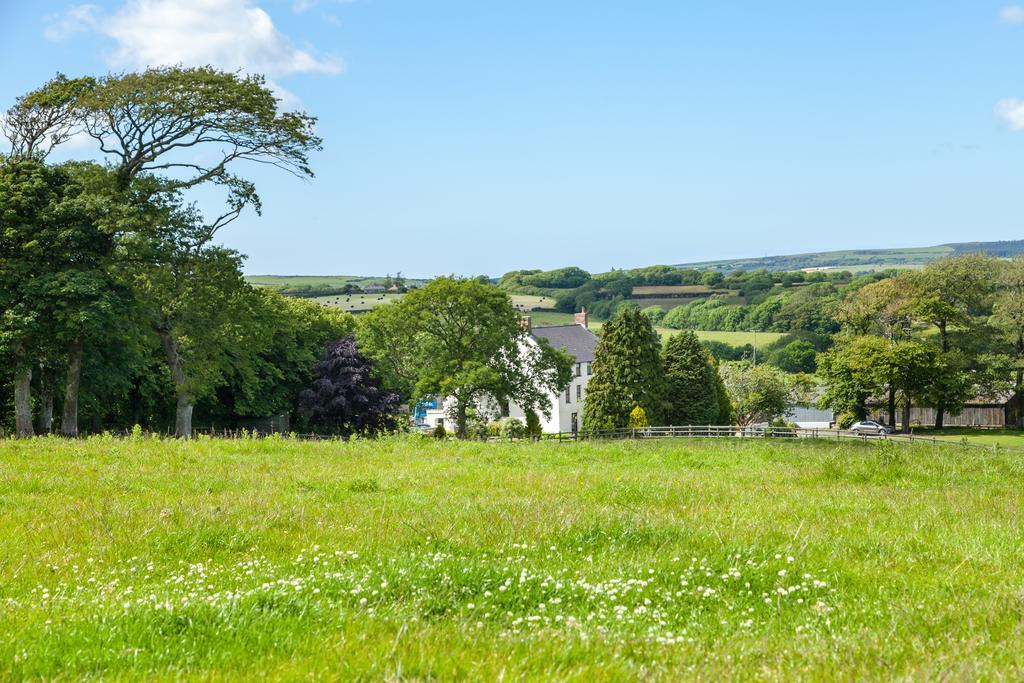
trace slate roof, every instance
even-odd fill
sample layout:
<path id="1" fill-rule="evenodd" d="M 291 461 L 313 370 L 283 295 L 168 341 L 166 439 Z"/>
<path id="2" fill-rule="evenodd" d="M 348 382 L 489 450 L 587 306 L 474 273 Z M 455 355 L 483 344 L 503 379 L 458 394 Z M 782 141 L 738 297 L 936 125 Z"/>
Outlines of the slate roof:
<path id="1" fill-rule="evenodd" d="M 594 354 L 598 339 L 596 335 L 588 329 L 578 324 L 533 328 L 532 336 L 545 339 L 552 347 L 566 352 L 575 357 L 577 363 L 594 361 Z"/>

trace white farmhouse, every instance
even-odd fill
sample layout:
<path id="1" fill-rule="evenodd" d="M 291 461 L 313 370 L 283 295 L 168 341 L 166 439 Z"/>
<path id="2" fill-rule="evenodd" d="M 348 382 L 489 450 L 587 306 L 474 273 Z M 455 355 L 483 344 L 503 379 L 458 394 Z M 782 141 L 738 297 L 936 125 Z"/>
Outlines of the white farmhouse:
<path id="1" fill-rule="evenodd" d="M 552 347 L 567 353 L 574 358 L 573 376 L 569 386 L 557 395 L 549 392 L 550 417 L 546 418 L 543 413 L 539 415 L 544 433 L 577 432 L 581 426 L 587 387 L 593 371 L 592 366 L 598 337 L 589 329 L 586 309 L 576 315 L 574 324 L 543 327 L 532 327 L 530 318 L 526 317 L 522 320 L 527 333 L 525 344 L 537 344 L 537 339 L 543 339 Z M 419 404 L 415 416 L 418 424 L 435 427 L 439 424 L 451 428 L 448 416 L 452 399 L 439 400 L 435 399 Z M 526 417 L 523 408 L 511 402 L 508 408 L 509 417 L 517 418 L 525 422 Z"/>
<path id="2" fill-rule="evenodd" d="M 582 423 L 583 410 L 588 384 L 593 371 L 592 366 L 598 339 L 594 333 L 589 330 L 586 309 L 575 316 L 576 324 L 532 328 L 529 316 L 523 320 L 529 334 L 527 339 L 534 344 L 538 338 L 545 340 L 551 347 L 565 352 L 574 358 L 573 377 L 568 387 L 561 394 L 548 393 L 551 409 L 550 418 L 540 415 L 543 430 L 547 433 L 578 432 Z M 509 416 L 525 421 L 525 413 L 519 405 L 511 404 L 509 408 Z"/>

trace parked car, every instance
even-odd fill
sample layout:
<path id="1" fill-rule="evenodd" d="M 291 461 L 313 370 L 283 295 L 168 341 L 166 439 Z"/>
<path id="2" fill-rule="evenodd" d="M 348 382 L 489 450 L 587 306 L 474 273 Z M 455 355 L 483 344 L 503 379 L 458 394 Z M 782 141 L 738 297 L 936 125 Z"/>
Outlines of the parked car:
<path id="1" fill-rule="evenodd" d="M 855 434 L 862 435 L 881 435 L 893 433 L 894 430 L 888 426 L 873 420 L 867 420 L 854 423 L 850 428 L 850 431 Z"/>

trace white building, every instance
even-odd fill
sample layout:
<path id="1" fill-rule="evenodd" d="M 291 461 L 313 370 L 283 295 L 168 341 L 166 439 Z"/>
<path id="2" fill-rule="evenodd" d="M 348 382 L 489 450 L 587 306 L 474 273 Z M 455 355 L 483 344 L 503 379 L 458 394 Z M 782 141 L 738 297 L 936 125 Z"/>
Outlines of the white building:
<path id="1" fill-rule="evenodd" d="M 587 386 L 593 372 L 592 365 L 598 337 L 589 329 L 587 315 L 585 310 L 575 316 L 575 324 L 532 328 L 529 316 L 523 320 L 527 333 L 526 344 L 537 344 L 537 339 L 543 339 L 552 347 L 568 353 L 574 360 L 572 379 L 568 387 L 557 395 L 549 392 L 550 417 L 545 417 L 542 411 L 539 415 L 544 433 L 577 432 L 581 427 Z M 452 402 L 451 398 L 426 402 L 419 406 L 415 416 L 417 423 L 435 427 L 439 424 L 451 429 L 449 414 Z M 509 407 L 509 416 L 525 422 L 526 418 L 523 408 L 513 403 Z"/>
<path id="2" fill-rule="evenodd" d="M 551 410 L 549 419 L 540 413 L 542 427 L 545 433 L 576 432 L 581 428 L 585 398 L 588 384 L 593 372 L 592 365 L 598 338 L 588 327 L 586 310 L 576 315 L 576 324 L 530 328 L 530 318 L 524 319 L 529 333 L 528 340 L 535 344 L 538 338 L 543 339 L 552 347 L 565 352 L 574 358 L 573 377 L 568 387 L 557 395 L 548 393 Z M 525 413 L 520 406 L 511 403 L 508 415 L 525 421 Z"/>

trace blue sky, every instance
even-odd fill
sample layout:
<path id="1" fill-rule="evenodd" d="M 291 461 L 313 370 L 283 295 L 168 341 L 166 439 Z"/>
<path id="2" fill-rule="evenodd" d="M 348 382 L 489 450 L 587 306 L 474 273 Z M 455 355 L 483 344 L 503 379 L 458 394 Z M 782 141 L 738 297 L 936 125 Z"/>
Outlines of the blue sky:
<path id="1" fill-rule="evenodd" d="M 1024 239 L 1024 6 L 981 0 L 862 0 L 856 3 L 656 0 L 519 0 L 512 2 L 393 0 L 100 0 L 84 5 L 72 2 L 0 0 L 0 99 L 6 104 L 59 71 L 78 75 L 162 63 L 207 63 L 268 73 L 285 102 L 318 115 L 326 149 L 313 160 L 317 178 L 310 182 L 249 168 L 265 202 L 264 216 L 247 215 L 221 233 L 223 242 L 249 255 L 246 272 L 292 274 L 500 274 L 510 269 L 578 264 L 590 270 L 840 248 L 918 246 L 954 241 Z"/>

